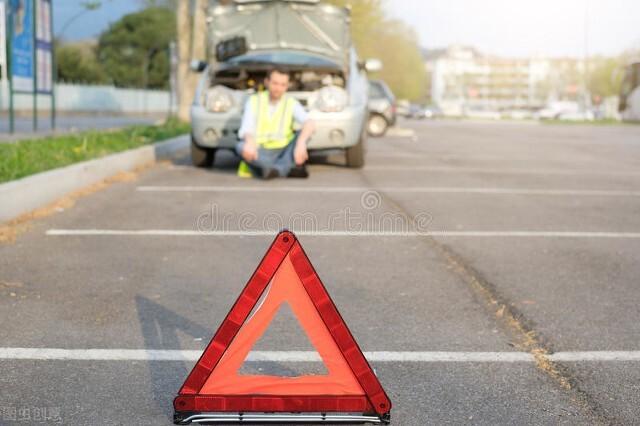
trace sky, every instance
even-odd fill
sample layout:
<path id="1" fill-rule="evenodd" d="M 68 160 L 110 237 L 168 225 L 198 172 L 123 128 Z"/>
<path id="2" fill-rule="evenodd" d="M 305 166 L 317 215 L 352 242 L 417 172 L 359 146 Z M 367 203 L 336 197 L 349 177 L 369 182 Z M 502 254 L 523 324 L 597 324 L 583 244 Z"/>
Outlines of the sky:
<path id="1" fill-rule="evenodd" d="M 86 0 L 53 0 L 54 34 L 66 40 L 79 40 L 93 38 L 97 38 L 101 32 L 108 28 L 110 23 L 117 21 L 123 15 L 134 12 L 140 9 L 143 3 L 138 0 L 103 0 L 102 5 L 98 10 L 84 12 L 80 17 L 70 22 L 78 13 L 83 11 L 82 3 L 86 3 Z M 64 29 L 63 33 L 60 32 Z"/>
<path id="2" fill-rule="evenodd" d="M 587 45 L 589 54 L 614 54 L 630 48 L 640 49 L 640 0 L 386 0 L 386 7 L 390 14 L 410 24 L 417 31 L 422 45 L 428 48 L 441 47 L 453 44 L 472 45 L 488 53 L 506 56 L 529 56 L 533 55 L 558 56 L 583 56 Z"/>
<path id="3" fill-rule="evenodd" d="M 578 57 L 584 55 L 586 45 L 590 54 L 615 54 L 630 48 L 640 48 L 640 0 L 386 0 L 386 8 L 389 14 L 410 24 L 417 31 L 422 47 L 437 48 L 455 44 L 462 44 L 474 46 L 488 53 L 506 56 L 529 56 L 534 55 Z M 105 0 L 101 9 L 86 13 L 67 27 L 62 37 L 68 40 L 75 40 L 96 37 L 114 21 L 123 15 L 139 9 L 143 2 L 139 0 Z M 58 35 L 66 22 L 82 9 L 81 4 L 84 0 L 54 0 L 54 29 Z"/>

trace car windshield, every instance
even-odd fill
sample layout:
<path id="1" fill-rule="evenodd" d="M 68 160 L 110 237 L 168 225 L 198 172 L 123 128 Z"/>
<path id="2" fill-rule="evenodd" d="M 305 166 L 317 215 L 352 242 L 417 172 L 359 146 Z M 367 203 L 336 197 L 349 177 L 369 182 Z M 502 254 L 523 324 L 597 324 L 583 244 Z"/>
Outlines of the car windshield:
<path id="1" fill-rule="evenodd" d="M 313 68 L 339 68 L 336 63 L 328 59 L 303 53 L 288 51 L 280 51 L 276 52 L 271 52 L 253 53 L 239 56 L 232 58 L 227 61 L 228 64 L 239 65 L 254 64 L 258 63 L 287 65 L 298 66 Z"/>

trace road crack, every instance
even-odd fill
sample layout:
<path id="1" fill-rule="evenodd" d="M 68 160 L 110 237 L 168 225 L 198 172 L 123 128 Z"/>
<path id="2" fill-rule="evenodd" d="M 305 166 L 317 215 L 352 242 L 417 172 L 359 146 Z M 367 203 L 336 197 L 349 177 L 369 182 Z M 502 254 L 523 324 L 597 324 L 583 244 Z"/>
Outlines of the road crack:
<path id="1" fill-rule="evenodd" d="M 421 239 L 438 252 L 445 261 L 449 269 L 465 282 L 483 305 L 487 312 L 513 341 L 513 345 L 520 350 L 531 354 L 534 358 L 536 367 L 555 383 L 560 389 L 569 394 L 570 399 L 579 409 L 593 420 L 594 424 L 605 425 L 614 425 L 624 423 L 614 417 L 610 417 L 594 397 L 581 388 L 575 375 L 568 366 L 551 360 L 548 356 L 553 353 L 553 346 L 550 340 L 534 329 L 534 323 L 528 319 L 516 306 L 499 292 L 496 286 L 487 279 L 467 261 L 450 247 L 425 234 Z M 413 214 L 399 202 L 383 191 L 377 190 L 375 186 L 363 172 L 362 176 L 368 187 L 382 195 L 387 204 L 406 215 L 407 218 L 415 218 Z"/>

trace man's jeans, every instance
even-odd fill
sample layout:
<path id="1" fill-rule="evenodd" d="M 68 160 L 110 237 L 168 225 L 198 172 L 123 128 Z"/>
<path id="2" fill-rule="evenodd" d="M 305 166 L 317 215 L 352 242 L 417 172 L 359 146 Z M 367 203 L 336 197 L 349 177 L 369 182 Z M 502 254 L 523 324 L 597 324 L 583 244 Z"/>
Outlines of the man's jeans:
<path id="1" fill-rule="evenodd" d="M 267 149 L 260 147 L 258 149 L 258 158 L 254 161 L 247 163 L 254 176 L 261 176 L 264 169 L 273 169 L 277 171 L 280 177 L 284 177 L 288 176 L 290 171 L 295 167 L 294 152 L 297 138 L 297 134 L 286 147 L 278 149 Z M 235 148 L 237 154 L 241 157 L 245 142 L 240 141 Z"/>

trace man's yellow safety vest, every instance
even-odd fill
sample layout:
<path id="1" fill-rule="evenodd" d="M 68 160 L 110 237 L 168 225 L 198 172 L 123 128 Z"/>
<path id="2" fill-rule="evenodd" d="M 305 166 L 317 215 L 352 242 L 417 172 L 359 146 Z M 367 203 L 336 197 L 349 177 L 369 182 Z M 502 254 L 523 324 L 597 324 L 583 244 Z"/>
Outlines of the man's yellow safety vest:
<path id="1" fill-rule="evenodd" d="M 273 114 L 269 113 L 270 102 L 268 90 L 250 96 L 250 105 L 257 120 L 256 127 L 255 138 L 257 146 L 267 149 L 280 149 L 286 147 L 292 140 L 294 136 L 293 123 L 293 112 L 295 100 L 285 95 L 283 97 L 278 104 Z M 251 172 L 247 164 L 241 160 L 238 170 L 238 175 L 244 177 L 251 177 Z"/>

